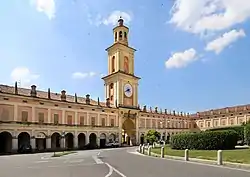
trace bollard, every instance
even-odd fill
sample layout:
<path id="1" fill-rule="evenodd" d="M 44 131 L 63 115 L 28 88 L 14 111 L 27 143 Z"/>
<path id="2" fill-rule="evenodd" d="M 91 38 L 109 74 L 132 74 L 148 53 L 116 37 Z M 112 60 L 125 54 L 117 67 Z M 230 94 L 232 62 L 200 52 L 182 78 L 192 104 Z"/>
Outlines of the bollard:
<path id="1" fill-rule="evenodd" d="M 222 151 L 223 150 L 218 150 L 217 153 L 217 165 L 222 165 L 223 164 Z"/>
<path id="2" fill-rule="evenodd" d="M 153 148 L 155 148 L 155 143 L 153 141 Z"/>
<path id="3" fill-rule="evenodd" d="M 164 158 L 164 147 L 161 147 L 161 158 Z"/>
<path id="4" fill-rule="evenodd" d="M 140 143 L 139 148 L 139 153 L 141 153 L 142 149 L 142 145 Z"/>
<path id="5" fill-rule="evenodd" d="M 189 161 L 189 150 L 187 149 L 185 149 L 185 156 L 184 157 L 185 161 Z"/>
<path id="6" fill-rule="evenodd" d="M 152 147 L 150 146 L 148 149 L 148 156 L 151 156 L 151 151 Z"/>
<path id="7" fill-rule="evenodd" d="M 146 153 L 145 152 L 145 146 L 143 144 L 142 149 L 142 154 Z"/>
<path id="8" fill-rule="evenodd" d="M 149 142 L 147 145 L 147 148 L 149 148 Z"/>

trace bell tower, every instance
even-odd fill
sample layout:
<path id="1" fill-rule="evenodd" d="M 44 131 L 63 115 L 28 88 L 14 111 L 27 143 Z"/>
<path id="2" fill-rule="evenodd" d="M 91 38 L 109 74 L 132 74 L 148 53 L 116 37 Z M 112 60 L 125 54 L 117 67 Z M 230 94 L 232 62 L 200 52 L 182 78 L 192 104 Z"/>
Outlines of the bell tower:
<path id="1" fill-rule="evenodd" d="M 134 75 L 134 55 L 135 49 L 129 46 L 129 28 L 125 26 L 122 17 L 118 21 L 118 25 L 113 29 L 113 33 L 114 41 L 112 45 L 106 49 L 108 56 L 108 75 L 102 78 L 105 84 L 105 98 L 110 100 L 111 104 L 115 105 L 118 107 L 134 107 L 134 108 L 138 106 L 138 82 L 140 78 Z"/>

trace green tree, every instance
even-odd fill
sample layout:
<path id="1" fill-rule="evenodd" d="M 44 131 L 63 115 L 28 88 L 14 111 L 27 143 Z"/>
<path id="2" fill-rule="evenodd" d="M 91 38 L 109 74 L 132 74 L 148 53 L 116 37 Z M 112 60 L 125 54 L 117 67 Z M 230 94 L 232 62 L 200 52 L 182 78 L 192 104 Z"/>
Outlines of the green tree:
<path id="1" fill-rule="evenodd" d="M 148 143 L 153 144 L 153 142 L 155 142 L 160 139 L 161 135 L 160 133 L 155 130 L 149 130 L 146 135 L 146 139 Z"/>

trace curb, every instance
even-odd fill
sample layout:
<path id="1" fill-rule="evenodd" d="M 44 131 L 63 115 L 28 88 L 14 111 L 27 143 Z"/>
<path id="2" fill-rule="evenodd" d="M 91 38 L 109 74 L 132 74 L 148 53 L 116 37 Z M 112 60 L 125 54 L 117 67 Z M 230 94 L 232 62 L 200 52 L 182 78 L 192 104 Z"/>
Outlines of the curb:
<path id="1" fill-rule="evenodd" d="M 250 164 L 238 163 L 228 162 L 224 161 L 223 164 L 224 165 L 217 165 L 217 161 L 204 159 L 193 158 L 189 158 L 189 161 L 185 161 L 184 158 L 185 157 L 174 156 L 164 155 L 164 159 L 169 159 L 178 160 L 186 162 L 194 162 L 206 164 L 220 166 L 230 167 L 238 169 L 241 169 L 250 170 Z M 153 152 L 151 152 L 151 156 L 160 158 L 160 154 L 157 154 Z M 147 153 L 147 151 L 149 150 L 145 149 L 145 154 L 141 154 L 138 150 L 136 152 L 141 155 L 148 156 Z"/>

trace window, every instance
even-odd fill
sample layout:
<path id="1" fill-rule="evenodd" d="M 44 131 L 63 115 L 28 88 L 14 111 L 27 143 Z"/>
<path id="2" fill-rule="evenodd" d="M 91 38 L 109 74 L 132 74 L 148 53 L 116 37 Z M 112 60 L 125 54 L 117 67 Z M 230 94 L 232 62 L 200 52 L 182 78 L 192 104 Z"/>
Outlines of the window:
<path id="1" fill-rule="evenodd" d="M 207 127 L 210 127 L 210 122 L 207 122 Z"/>
<path id="2" fill-rule="evenodd" d="M 120 31 L 119 34 L 119 39 L 122 39 L 122 31 Z"/>
<path id="3" fill-rule="evenodd" d="M 124 32 L 124 38 L 127 39 L 127 34 L 128 33 Z"/>
<path id="4" fill-rule="evenodd" d="M 233 125 L 234 123 L 234 119 L 230 119 L 230 125 Z"/>
<path id="5" fill-rule="evenodd" d="M 128 57 L 125 56 L 124 59 L 124 72 L 127 73 L 129 72 L 129 62 Z"/>
<path id="6" fill-rule="evenodd" d="M 113 56 L 112 59 L 111 64 L 111 68 L 112 72 L 115 72 L 115 56 Z"/>
<path id="7" fill-rule="evenodd" d="M 114 119 L 111 119 L 111 124 L 110 122 L 112 128 L 113 127 L 115 126 L 115 123 Z"/>
<path id="8" fill-rule="evenodd" d="M 203 123 L 200 123 L 201 129 L 203 127 Z"/>
<path id="9" fill-rule="evenodd" d="M 28 120 L 28 112 L 26 111 L 22 111 L 22 116 L 21 121 L 23 122 L 27 122 Z"/>
<path id="10" fill-rule="evenodd" d="M 222 120 L 222 125 L 225 125 L 226 124 L 225 120 Z"/>
<path id="11" fill-rule="evenodd" d="M 72 115 L 68 115 L 67 119 L 67 123 L 68 125 L 72 125 L 73 118 Z"/>
<path id="12" fill-rule="evenodd" d="M 9 120 L 9 113 L 8 109 L 3 108 L 1 116 L 1 120 Z"/>
<path id="13" fill-rule="evenodd" d="M 117 32 L 115 32 L 115 41 L 117 41 Z"/>
<path id="14" fill-rule="evenodd" d="M 38 113 L 38 121 L 40 124 L 44 123 L 44 113 Z"/>
<path id="15" fill-rule="evenodd" d="M 102 123 L 101 124 L 104 128 L 105 126 L 105 118 L 102 118 Z"/>
<path id="16" fill-rule="evenodd" d="M 92 117 L 91 120 L 91 125 L 94 126 L 95 126 L 95 117 Z"/>
<path id="17" fill-rule="evenodd" d="M 59 122 L 59 115 L 58 114 L 54 114 L 54 124 L 56 124 L 56 126 Z"/>
<path id="18" fill-rule="evenodd" d="M 80 125 L 84 125 L 84 118 L 85 120 L 84 116 L 80 116 Z"/>
<path id="19" fill-rule="evenodd" d="M 215 120 L 215 127 L 219 126 L 218 125 L 218 120 Z"/>

